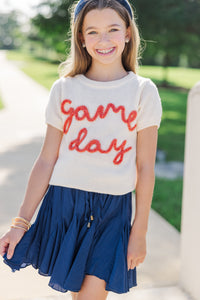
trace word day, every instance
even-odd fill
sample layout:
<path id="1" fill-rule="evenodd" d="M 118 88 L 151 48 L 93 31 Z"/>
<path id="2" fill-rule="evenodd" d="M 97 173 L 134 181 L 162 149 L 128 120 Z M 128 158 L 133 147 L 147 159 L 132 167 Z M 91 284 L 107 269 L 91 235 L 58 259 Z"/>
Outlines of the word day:
<path id="1" fill-rule="evenodd" d="M 66 109 L 66 105 L 71 105 L 72 101 L 68 99 L 64 99 L 61 104 L 61 109 L 62 113 L 68 116 L 64 124 L 63 131 L 66 135 L 70 128 L 72 121 L 74 118 L 79 121 L 86 119 L 90 122 L 94 122 L 98 118 L 104 119 L 112 108 L 113 113 L 117 113 L 121 112 L 121 120 L 126 123 L 129 131 L 133 131 L 136 127 L 135 121 L 137 116 L 137 111 L 134 110 L 130 112 L 126 119 L 125 112 L 125 107 L 121 105 L 117 107 L 112 103 L 107 104 L 106 108 L 102 105 L 98 106 L 94 115 L 92 117 L 90 114 L 87 107 L 84 105 L 78 106 L 75 108 L 70 106 L 68 110 Z M 116 138 L 112 140 L 108 148 L 109 149 L 102 149 L 100 141 L 96 139 L 91 140 L 84 148 L 80 148 L 81 144 L 85 139 L 88 132 L 86 128 L 82 128 L 78 133 L 78 137 L 74 140 L 70 142 L 69 146 L 69 150 L 75 150 L 79 152 L 83 152 L 87 151 L 91 153 L 97 152 L 107 154 L 113 149 L 118 152 L 113 161 L 114 164 L 120 164 L 123 160 L 124 154 L 132 149 L 132 147 L 126 147 L 127 140 L 124 140 L 119 146 Z M 133 121 L 135 123 L 132 125 Z"/>

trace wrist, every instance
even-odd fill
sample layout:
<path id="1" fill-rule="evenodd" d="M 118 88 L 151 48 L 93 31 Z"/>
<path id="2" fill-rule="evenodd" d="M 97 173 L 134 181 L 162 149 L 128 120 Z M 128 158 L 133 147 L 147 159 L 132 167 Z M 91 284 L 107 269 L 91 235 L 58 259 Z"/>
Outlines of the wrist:
<path id="1" fill-rule="evenodd" d="M 19 217 L 23 218 L 29 222 L 30 222 L 32 218 L 32 214 L 31 216 L 30 212 L 28 212 L 26 208 L 22 205 L 20 208 L 19 212 L 18 213 L 18 217 Z"/>
<path id="2" fill-rule="evenodd" d="M 130 234 L 136 236 L 141 237 L 145 237 L 147 233 L 147 226 L 146 226 L 142 223 L 138 222 L 134 220 L 133 224 L 132 225 Z"/>

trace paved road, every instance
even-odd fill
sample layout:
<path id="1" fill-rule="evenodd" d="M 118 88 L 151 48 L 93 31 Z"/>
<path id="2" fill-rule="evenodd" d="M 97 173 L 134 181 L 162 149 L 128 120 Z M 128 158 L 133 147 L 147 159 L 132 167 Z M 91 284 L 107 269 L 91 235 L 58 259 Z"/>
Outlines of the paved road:
<path id="1" fill-rule="evenodd" d="M 0 91 L 6 108 L 0 112 L 0 236 L 10 226 L 11 218 L 17 214 L 19 206 L 23 198 L 28 176 L 33 163 L 39 152 L 42 144 L 42 138 L 45 131 L 44 116 L 44 112 L 48 99 L 48 91 L 36 83 L 19 70 L 14 64 L 6 61 L 4 52 L 0 52 Z M 179 279 L 180 259 L 179 255 L 180 249 L 180 233 L 168 223 L 160 216 L 155 211 L 151 210 L 149 221 L 149 228 L 147 236 L 147 243 L 148 253 L 144 263 L 138 267 L 138 286 L 132 289 L 130 293 L 123 295 L 118 295 L 111 292 L 108 297 L 109 300 L 122 299 L 153 300 L 187 300 L 191 299 L 178 286 Z M 69 293 L 63 295 L 48 287 L 49 278 L 38 275 L 37 271 L 30 266 L 18 272 L 12 273 L 8 267 L 0 260 L 0 300 L 54 300 L 71 299 Z M 34 220 L 37 213 L 37 210 L 32 220 Z"/>

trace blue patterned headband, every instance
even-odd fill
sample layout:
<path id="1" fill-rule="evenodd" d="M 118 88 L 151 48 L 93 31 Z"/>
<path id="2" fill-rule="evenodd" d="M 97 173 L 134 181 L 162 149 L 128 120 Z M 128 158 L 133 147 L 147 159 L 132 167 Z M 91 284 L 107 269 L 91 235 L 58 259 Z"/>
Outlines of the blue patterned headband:
<path id="1" fill-rule="evenodd" d="M 74 21 L 75 21 L 77 17 L 80 12 L 84 7 L 87 4 L 88 0 L 80 0 L 77 5 L 75 10 L 74 17 Z M 130 5 L 127 0 L 115 0 L 118 2 L 127 9 L 128 12 L 132 20 L 132 11 Z"/>

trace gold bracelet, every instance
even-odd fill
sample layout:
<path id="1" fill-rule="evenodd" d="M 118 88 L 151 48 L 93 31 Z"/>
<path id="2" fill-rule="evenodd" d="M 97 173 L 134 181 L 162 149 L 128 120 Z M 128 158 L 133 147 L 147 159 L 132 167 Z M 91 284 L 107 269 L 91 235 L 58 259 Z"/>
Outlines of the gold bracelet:
<path id="1" fill-rule="evenodd" d="M 17 217 L 13 219 L 12 218 L 12 223 L 15 227 L 16 226 L 19 224 L 23 225 L 23 228 L 21 225 L 20 228 L 22 228 L 27 231 L 30 229 L 31 225 L 32 224 L 23 218 L 21 217 Z M 25 229 L 24 227 L 25 225 Z"/>
<path id="2" fill-rule="evenodd" d="M 19 226 L 13 225 L 9 226 L 12 228 L 19 228 L 25 230 L 23 231 L 27 231 L 28 230 L 24 228 Z"/>
<path id="3" fill-rule="evenodd" d="M 31 223 L 27 220 L 21 217 L 18 216 L 14 218 L 16 219 L 14 220 L 18 219 L 26 223 L 27 224 Z"/>
<path id="4" fill-rule="evenodd" d="M 17 216 L 19 217 L 14 218 L 13 221 L 15 222 L 19 221 L 18 220 L 23 222 L 24 223 L 29 226 L 31 226 L 31 223 L 25 219 L 21 217 Z"/>
<path id="5" fill-rule="evenodd" d="M 31 226 L 26 224 L 22 222 L 18 222 L 16 221 L 11 223 L 14 225 L 19 225 L 20 224 L 24 226 L 28 229 L 30 229 Z"/>

